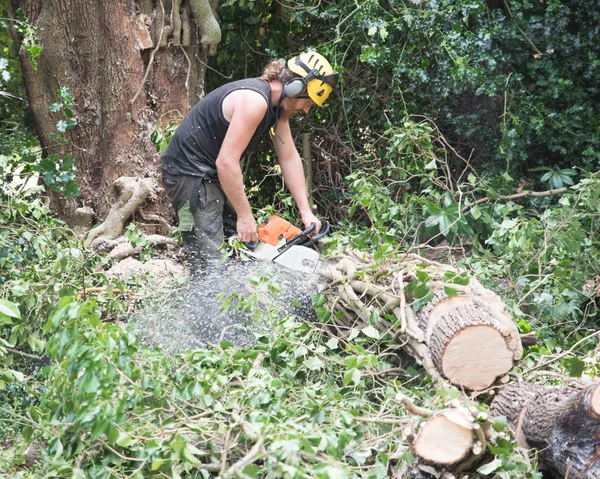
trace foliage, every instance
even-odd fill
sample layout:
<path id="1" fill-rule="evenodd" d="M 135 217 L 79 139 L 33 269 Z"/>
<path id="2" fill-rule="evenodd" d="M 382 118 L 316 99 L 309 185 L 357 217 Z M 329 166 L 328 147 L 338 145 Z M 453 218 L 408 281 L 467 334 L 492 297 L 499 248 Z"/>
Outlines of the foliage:
<path id="1" fill-rule="evenodd" d="M 8 28 L 7 21 L 7 13 L 5 5 L 0 5 L 0 130 L 4 133 L 10 134 L 22 129 L 22 119 L 25 114 L 25 110 L 26 104 L 24 99 L 25 95 L 24 87 L 21 76 L 21 69 L 13 45 L 13 41 Z"/>
<path id="2" fill-rule="evenodd" d="M 564 335 L 578 341 L 588 332 L 596 330 L 598 318 L 597 312 L 598 302 L 595 286 L 600 269 L 600 251 L 594 236 L 600 224 L 600 210 L 598 204 L 600 193 L 600 177 L 594 173 L 572 187 L 555 202 L 546 198 L 532 201 L 529 207 L 514 203 L 489 205 L 479 220 L 488 224 L 493 233 L 484 241 L 493 251 L 477 247 L 473 265 L 480 269 L 482 260 L 490 272 L 489 256 L 492 251 L 496 259 L 493 266 L 494 275 L 507 278 L 513 294 L 519 299 L 518 303 L 528 314 L 530 326 L 534 327 L 546 338 L 556 345 L 561 343 L 560 337 Z"/>
<path id="3" fill-rule="evenodd" d="M 124 235 L 134 249 L 139 247 L 141 251 L 140 256 L 140 260 L 145 261 L 153 257 L 156 253 L 156 251 L 153 247 L 146 234 L 141 231 L 136 224 L 132 222 L 127 227 Z"/>
<path id="4" fill-rule="evenodd" d="M 205 350 L 193 350 L 173 358 L 161 350 L 139 345 L 134 335 L 118 324 L 102 322 L 94 300 L 80 301 L 73 297 L 62 297 L 43 330 L 50 335 L 45 349 L 53 362 L 35 377 L 43 391 L 37 403 L 27 409 L 34 422 L 22 428 L 23 445 L 16 447 L 15 463 L 26 443 L 31 440 L 49 445 L 41 453 L 43 459 L 23 477 L 38 477 L 42 475 L 108 477 L 207 477 L 218 472 L 229 478 L 238 471 L 250 477 L 354 477 L 381 478 L 410 458 L 402 435 L 404 407 L 397 398 L 411 382 L 414 395 L 431 405 L 462 397 L 458 389 L 440 390 L 434 398 L 426 396 L 427 379 L 418 380 L 412 367 L 395 379 L 384 374 L 392 365 L 387 357 L 367 347 L 372 340 L 368 335 L 351 334 L 345 341 L 314 325 L 281 315 L 275 310 L 265 312 L 273 329 L 250 348 L 239 349 L 226 342 Z M 531 460 L 506 446 L 505 434 L 490 444 L 504 454 L 494 466 L 498 470 L 510 462 L 521 477 L 534 477 Z M 0 471 L 11 474 L 14 467 L 8 461 Z M 386 424 L 381 418 L 400 417 L 398 423 Z"/>
<path id="5" fill-rule="evenodd" d="M 429 154 L 418 156 L 410 131 L 435 124 L 450 146 L 444 150 L 450 174 L 457 180 L 467 158 L 472 166 L 491 172 L 509 173 L 512 178 L 537 181 L 536 167 L 551 168 L 540 181 L 569 186 L 573 164 L 589 172 L 599 168 L 597 83 L 600 49 L 594 37 L 600 14 L 583 0 L 538 2 L 447 0 L 432 2 L 381 2 L 373 0 L 358 3 L 347 0 L 336 2 L 306 2 L 289 4 L 273 2 L 220 2 L 224 37 L 214 64 L 219 72 L 207 74 L 210 88 L 233 79 L 257 75 L 268 60 L 291 55 L 308 48 L 317 48 L 342 72 L 341 89 L 324 108 L 312 113 L 308 121 L 294 125 L 297 131 L 311 131 L 318 166 L 334 160 L 341 177 L 390 165 L 386 174 L 398 181 L 420 174 L 424 166 L 434 167 Z M 332 181 L 326 168 L 315 173 L 315 179 L 327 186 L 321 190 L 317 182 L 316 198 L 322 215 L 333 219 L 345 215 L 346 185 Z M 264 180 L 265 150 L 261 150 L 248 176 L 269 193 L 255 199 L 260 202 L 271 202 L 276 185 Z M 395 129 L 404 130 L 404 136 L 391 133 Z M 422 153 L 428 152 L 425 145 L 419 145 Z M 416 132 L 422 140 L 428 137 L 421 132 Z"/>
<path id="6" fill-rule="evenodd" d="M 25 15 L 20 7 L 16 12 L 16 17 L 13 21 L 15 31 L 21 35 L 21 44 L 25 51 L 29 60 L 34 68 L 37 68 L 37 58 L 42 52 L 42 47 L 38 39 L 36 33 L 40 29 L 29 24 Z"/>
<path id="7" fill-rule="evenodd" d="M 37 162 L 34 169 L 42 173 L 42 177 L 46 185 L 56 191 L 61 193 L 66 196 L 79 195 L 80 193 L 79 187 L 76 181 L 75 171 L 76 171 L 74 154 L 68 153 L 63 156 L 56 153 L 46 156 Z M 56 125 L 56 129 L 59 133 L 54 135 L 52 139 L 59 143 L 67 143 L 63 134 L 67 131 L 76 127 L 77 123 L 72 109 L 74 102 L 67 87 L 61 87 L 58 91 L 59 102 L 53 103 L 48 110 L 58 118 Z"/>

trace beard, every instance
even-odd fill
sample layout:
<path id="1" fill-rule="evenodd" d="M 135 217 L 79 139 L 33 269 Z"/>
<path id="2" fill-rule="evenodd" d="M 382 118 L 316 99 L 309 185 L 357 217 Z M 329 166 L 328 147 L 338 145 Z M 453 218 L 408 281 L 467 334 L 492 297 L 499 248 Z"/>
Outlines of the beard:
<path id="1" fill-rule="evenodd" d="M 280 108 L 281 108 L 280 117 L 283 119 L 289 120 L 297 114 L 300 113 L 296 110 L 291 109 L 287 106 L 282 105 Z"/>
<path id="2" fill-rule="evenodd" d="M 288 120 L 300 113 L 302 113 L 302 110 L 292 108 L 292 105 L 296 105 L 296 103 L 292 103 L 289 98 L 285 98 L 280 107 L 280 117 L 284 119 Z"/>

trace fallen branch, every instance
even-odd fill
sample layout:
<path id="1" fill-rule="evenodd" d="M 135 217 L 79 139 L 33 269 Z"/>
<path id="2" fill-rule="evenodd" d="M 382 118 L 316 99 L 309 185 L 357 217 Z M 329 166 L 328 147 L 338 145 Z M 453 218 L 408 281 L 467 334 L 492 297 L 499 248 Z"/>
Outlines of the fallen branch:
<path id="1" fill-rule="evenodd" d="M 379 336 L 380 341 L 397 344 L 420 363 L 431 376 L 445 378 L 453 384 L 472 391 L 484 390 L 508 373 L 516 360 L 520 359 L 523 349 L 520 335 L 504 304 L 496 294 L 485 288 L 474 278 L 467 278 L 454 268 L 415 255 L 403 254 L 387 260 L 383 268 L 369 256 L 350 251 L 334 260 L 321 271 L 326 283 L 322 291 L 327 300 L 326 305 L 331 311 L 330 321 L 335 327 L 359 330 L 372 337 Z"/>

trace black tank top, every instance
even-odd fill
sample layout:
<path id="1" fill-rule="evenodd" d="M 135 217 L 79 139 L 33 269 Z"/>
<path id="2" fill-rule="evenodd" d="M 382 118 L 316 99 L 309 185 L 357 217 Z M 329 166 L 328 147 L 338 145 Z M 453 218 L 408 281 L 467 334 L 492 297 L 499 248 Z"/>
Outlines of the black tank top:
<path id="1" fill-rule="evenodd" d="M 261 139 L 275 123 L 276 110 L 271 103 L 271 89 L 268 82 L 260 78 L 253 78 L 231 82 L 212 91 L 190 110 L 176 130 L 168 146 L 161 156 L 161 165 L 164 170 L 173 175 L 191 175 L 218 181 L 216 166 L 216 160 L 230 123 L 223 116 L 222 104 L 225 97 L 234 90 L 248 89 L 258 92 L 266 99 L 268 107 L 264 117 L 254 133 L 246 150 L 250 150 L 256 146 Z"/>

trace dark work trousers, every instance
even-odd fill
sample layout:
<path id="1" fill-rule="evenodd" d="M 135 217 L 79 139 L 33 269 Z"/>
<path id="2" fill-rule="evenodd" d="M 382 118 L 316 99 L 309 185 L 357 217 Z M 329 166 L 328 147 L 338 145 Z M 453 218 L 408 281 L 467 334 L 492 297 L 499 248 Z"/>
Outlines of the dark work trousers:
<path id="1" fill-rule="evenodd" d="M 233 207 L 225 195 L 219 183 L 198 177 L 183 175 L 172 175 L 162 170 L 162 180 L 177 215 L 178 228 L 181 233 L 184 252 L 190 261 L 192 266 L 203 268 L 206 262 L 218 256 L 217 250 L 222 244 L 225 237 L 230 237 L 236 233 L 236 226 L 237 216 Z"/>

